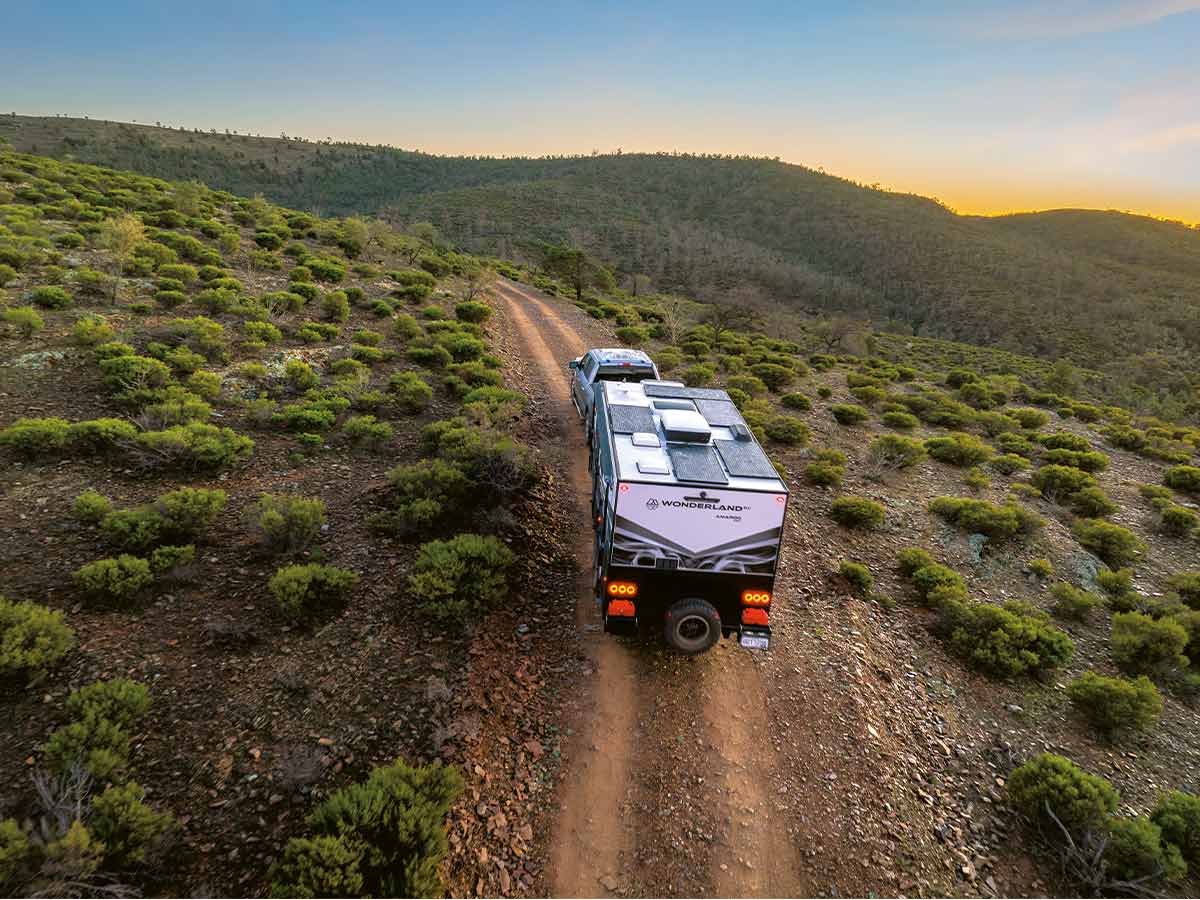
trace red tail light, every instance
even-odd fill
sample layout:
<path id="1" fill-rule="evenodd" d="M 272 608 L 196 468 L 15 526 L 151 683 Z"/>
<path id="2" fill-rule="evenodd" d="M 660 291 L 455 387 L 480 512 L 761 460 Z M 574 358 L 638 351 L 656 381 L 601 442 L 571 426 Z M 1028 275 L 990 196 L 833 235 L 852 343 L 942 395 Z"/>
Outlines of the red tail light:
<path id="1" fill-rule="evenodd" d="M 767 609 L 758 608 L 746 608 L 742 610 L 741 620 L 743 625 L 768 626 L 769 622 Z"/>
<path id="2" fill-rule="evenodd" d="M 611 596 L 615 597 L 630 598 L 636 597 L 638 592 L 638 587 L 636 583 L 628 582 L 615 581 L 609 583 L 607 587 L 607 593 Z"/>
<path id="3" fill-rule="evenodd" d="M 764 591 L 748 590 L 743 592 L 742 597 L 742 604 L 746 606 L 758 606 L 765 607 L 770 605 L 772 599 L 770 592 Z"/>
<path id="4" fill-rule="evenodd" d="M 609 602 L 607 609 L 608 616 L 615 617 L 624 617 L 631 618 L 635 616 L 636 610 L 634 603 L 630 600 L 616 599 Z"/>

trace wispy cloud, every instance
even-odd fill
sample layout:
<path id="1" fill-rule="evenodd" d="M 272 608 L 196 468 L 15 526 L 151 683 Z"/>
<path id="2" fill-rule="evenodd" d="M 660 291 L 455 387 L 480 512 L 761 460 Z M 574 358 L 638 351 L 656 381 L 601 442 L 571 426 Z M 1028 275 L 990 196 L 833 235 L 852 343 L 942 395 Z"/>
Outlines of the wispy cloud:
<path id="1" fill-rule="evenodd" d="M 1200 11 L 1200 0 L 1068 0 L 1064 2 L 1022 3 L 963 16 L 956 21 L 956 31 L 967 36 L 1002 40 L 1062 38 L 1117 31 L 1152 24 L 1172 16 Z"/>

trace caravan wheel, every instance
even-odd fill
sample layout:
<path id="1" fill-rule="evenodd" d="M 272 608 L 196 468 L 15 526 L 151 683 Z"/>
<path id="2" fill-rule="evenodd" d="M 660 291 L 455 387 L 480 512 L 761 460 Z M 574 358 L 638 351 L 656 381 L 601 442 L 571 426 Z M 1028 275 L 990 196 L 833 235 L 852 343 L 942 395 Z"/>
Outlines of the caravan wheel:
<path id="1" fill-rule="evenodd" d="M 716 643 L 721 634 L 721 621 L 718 611 L 707 601 L 697 598 L 692 598 L 679 601 L 669 608 L 665 616 L 664 637 L 669 646 L 682 653 L 689 655 L 695 655 L 708 650 Z"/>

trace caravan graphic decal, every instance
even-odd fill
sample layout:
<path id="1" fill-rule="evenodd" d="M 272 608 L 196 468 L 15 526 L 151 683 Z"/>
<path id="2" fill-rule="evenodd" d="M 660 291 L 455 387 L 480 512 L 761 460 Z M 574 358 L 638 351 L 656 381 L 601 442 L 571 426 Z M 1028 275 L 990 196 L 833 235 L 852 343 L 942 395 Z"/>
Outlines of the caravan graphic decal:
<path id="1" fill-rule="evenodd" d="M 659 559 L 673 559 L 679 569 L 734 573 L 771 574 L 775 568 L 782 531 L 786 496 L 773 494 L 726 491 L 708 491 L 672 486 L 629 484 L 621 487 L 615 517 L 611 560 L 615 565 L 654 567 Z"/>

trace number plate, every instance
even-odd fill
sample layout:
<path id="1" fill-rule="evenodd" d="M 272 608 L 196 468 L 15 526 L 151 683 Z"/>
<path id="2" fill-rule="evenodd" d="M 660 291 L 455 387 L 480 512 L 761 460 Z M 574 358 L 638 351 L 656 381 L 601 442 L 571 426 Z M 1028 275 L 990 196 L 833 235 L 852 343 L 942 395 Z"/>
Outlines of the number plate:
<path id="1" fill-rule="evenodd" d="M 762 634 L 742 633 L 740 636 L 740 645 L 746 648 L 760 650 L 769 650 L 769 635 Z"/>

